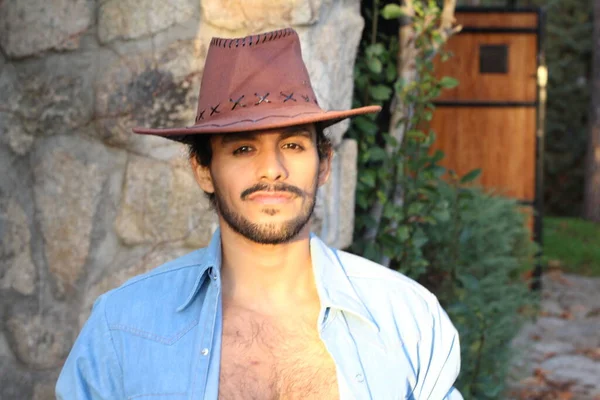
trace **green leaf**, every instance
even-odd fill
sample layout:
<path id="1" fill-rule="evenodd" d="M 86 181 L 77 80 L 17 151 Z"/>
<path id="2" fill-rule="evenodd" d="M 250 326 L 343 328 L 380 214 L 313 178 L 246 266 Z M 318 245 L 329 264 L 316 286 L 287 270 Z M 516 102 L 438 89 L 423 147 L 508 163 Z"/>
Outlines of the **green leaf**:
<path id="1" fill-rule="evenodd" d="M 475 291 L 479 289 L 479 280 L 475 277 L 473 275 L 467 274 L 460 274 L 459 279 L 465 288 L 470 291 Z"/>
<path id="2" fill-rule="evenodd" d="M 427 137 L 426 134 L 419 130 L 411 130 L 407 132 L 407 137 L 413 139 L 424 139 Z"/>
<path id="3" fill-rule="evenodd" d="M 382 85 L 381 85 L 370 86 L 369 91 L 371 97 L 375 100 L 381 101 L 385 101 L 389 99 L 392 93 L 392 89 L 386 86 Z"/>
<path id="4" fill-rule="evenodd" d="M 460 179 L 460 184 L 465 184 L 473 181 L 479 177 L 482 171 L 481 169 L 476 169 L 471 171 L 465 175 Z"/>
<path id="5" fill-rule="evenodd" d="M 367 57 L 380 56 L 385 53 L 386 49 L 384 45 L 381 43 L 374 43 L 376 44 L 369 45 L 366 49 L 366 53 Z"/>
<path id="6" fill-rule="evenodd" d="M 390 83 L 395 81 L 397 74 L 396 66 L 392 63 L 391 62 L 387 64 L 386 69 L 386 81 Z"/>
<path id="7" fill-rule="evenodd" d="M 442 88 L 449 89 L 456 88 L 454 87 L 458 86 L 459 82 L 457 79 L 450 77 L 446 76 L 442 78 L 441 78 L 439 82 L 439 84 Z"/>
<path id="8" fill-rule="evenodd" d="M 435 164 L 442 160 L 445 156 L 444 152 L 438 149 L 434 154 L 430 160 L 431 164 Z"/>
<path id="9" fill-rule="evenodd" d="M 402 17 L 407 15 L 406 13 L 406 9 L 397 4 L 388 4 L 382 9 L 381 14 L 383 18 L 388 20 Z"/>
<path id="10" fill-rule="evenodd" d="M 410 231 L 409 226 L 405 225 L 401 225 L 397 230 L 396 233 L 397 241 L 402 242 L 408 239 L 410 235 Z"/>
<path id="11" fill-rule="evenodd" d="M 381 73 L 383 68 L 381 62 L 378 58 L 374 57 L 370 57 L 367 61 L 367 65 L 370 71 L 376 74 L 380 74 Z"/>
<path id="12" fill-rule="evenodd" d="M 371 147 L 367 152 L 369 161 L 380 161 L 384 160 L 387 156 L 387 153 L 382 148 L 378 147 Z"/>
<path id="13" fill-rule="evenodd" d="M 375 186 L 375 174 L 373 173 L 365 173 L 360 176 L 359 180 L 367 186 L 367 187 L 372 188 Z M 369 171 L 367 172 L 371 172 L 373 171 Z"/>
<path id="14" fill-rule="evenodd" d="M 369 135 L 373 135 L 376 134 L 379 128 L 377 124 L 370 118 L 366 116 L 358 116 L 353 120 L 353 124 L 362 132 Z"/>

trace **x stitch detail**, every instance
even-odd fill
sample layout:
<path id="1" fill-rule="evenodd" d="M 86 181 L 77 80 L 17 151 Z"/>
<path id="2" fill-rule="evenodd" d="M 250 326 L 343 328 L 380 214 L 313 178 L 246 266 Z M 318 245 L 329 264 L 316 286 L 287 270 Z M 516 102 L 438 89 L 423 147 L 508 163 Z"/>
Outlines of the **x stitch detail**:
<path id="1" fill-rule="evenodd" d="M 197 122 L 204 119 L 204 114 L 206 110 L 205 109 L 203 110 L 198 114 L 196 118 L 196 122 Z"/>
<path id="2" fill-rule="evenodd" d="M 264 102 L 267 103 L 268 103 L 272 102 L 268 99 L 266 98 L 268 97 L 270 93 L 268 92 L 263 96 L 262 96 L 257 93 L 255 93 L 255 97 L 256 95 L 259 99 L 257 103 L 254 104 L 257 105 L 258 105 Z"/>
<path id="3" fill-rule="evenodd" d="M 217 114 L 221 112 L 219 111 L 218 110 L 219 105 L 220 107 L 220 103 L 218 104 L 214 107 L 210 106 L 211 110 L 210 116 L 211 116 L 216 113 Z"/>
<path id="4" fill-rule="evenodd" d="M 239 102 L 246 96 L 244 95 L 243 95 L 236 100 L 234 100 L 230 98 L 230 102 L 234 103 L 231 110 L 233 110 L 238 106 L 242 107 L 246 107 L 247 106 Z"/>
<path id="5" fill-rule="evenodd" d="M 283 101 L 284 103 L 288 101 L 289 100 L 293 100 L 294 102 L 298 101 L 294 98 L 293 97 L 294 93 L 292 91 L 292 93 L 288 95 L 282 92 L 280 92 L 280 95 L 286 98 Z"/>

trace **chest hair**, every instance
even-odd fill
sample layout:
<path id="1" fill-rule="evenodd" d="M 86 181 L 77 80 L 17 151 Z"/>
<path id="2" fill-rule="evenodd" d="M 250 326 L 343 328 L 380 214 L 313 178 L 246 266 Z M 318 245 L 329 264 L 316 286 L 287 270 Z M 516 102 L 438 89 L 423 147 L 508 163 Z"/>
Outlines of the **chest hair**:
<path id="1" fill-rule="evenodd" d="M 316 326 L 317 316 L 313 313 L 297 318 L 272 318 L 233 308 L 224 309 L 219 392 L 219 400 L 280 399 L 326 400 L 339 398 L 335 364 L 318 335 Z"/>

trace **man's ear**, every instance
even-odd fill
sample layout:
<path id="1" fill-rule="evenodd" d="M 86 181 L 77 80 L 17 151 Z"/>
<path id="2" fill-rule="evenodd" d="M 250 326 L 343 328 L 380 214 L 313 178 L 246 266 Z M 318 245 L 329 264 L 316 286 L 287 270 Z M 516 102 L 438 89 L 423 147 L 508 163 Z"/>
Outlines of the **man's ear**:
<path id="1" fill-rule="evenodd" d="M 322 186 L 328 181 L 331 171 L 331 167 L 333 155 L 333 150 L 330 150 L 326 157 L 325 157 L 319 161 L 319 166 L 318 187 Z"/>
<path id="2" fill-rule="evenodd" d="M 207 193 L 214 193 L 214 187 L 212 178 L 209 167 L 200 165 L 195 156 L 190 157 L 190 162 L 195 179 L 198 184 L 203 191 Z"/>

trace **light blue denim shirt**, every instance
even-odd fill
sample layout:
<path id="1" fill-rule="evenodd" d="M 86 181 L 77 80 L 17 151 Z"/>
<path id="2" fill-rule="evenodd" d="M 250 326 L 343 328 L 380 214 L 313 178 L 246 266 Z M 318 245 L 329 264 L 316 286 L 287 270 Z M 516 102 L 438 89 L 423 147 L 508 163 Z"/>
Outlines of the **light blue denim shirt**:
<path id="1" fill-rule="evenodd" d="M 218 399 L 222 321 L 220 265 L 221 261 L 220 231 L 216 231 L 209 247 L 193 252 L 130 280 L 121 286 L 99 297 L 62 370 L 56 388 L 57 399 Z M 459 337 L 454 327 L 433 294 L 409 278 L 358 256 L 329 248 L 318 237 L 311 235 L 310 246 L 314 273 L 321 306 L 317 327 L 321 338 L 335 363 L 341 399 L 405 399 L 424 400 L 461 399 L 460 393 L 452 387 L 460 368 Z"/>

